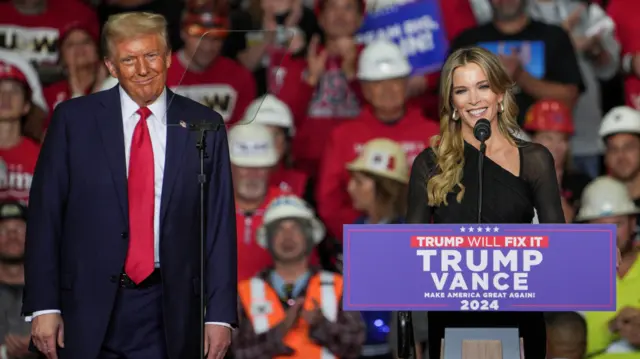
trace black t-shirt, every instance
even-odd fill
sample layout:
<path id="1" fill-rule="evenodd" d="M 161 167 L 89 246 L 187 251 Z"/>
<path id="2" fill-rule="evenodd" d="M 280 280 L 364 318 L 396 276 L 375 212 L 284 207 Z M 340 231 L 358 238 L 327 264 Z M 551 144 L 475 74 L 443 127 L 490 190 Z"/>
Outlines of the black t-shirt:
<path id="1" fill-rule="evenodd" d="M 578 210 L 580 207 L 580 202 L 583 191 L 586 186 L 591 182 L 591 178 L 585 174 L 576 171 L 572 171 L 564 174 L 562 178 L 561 185 L 561 190 L 563 196 L 574 209 Z"/>
<path id="2" fill-rule="evenodd" d="M 232 32 L 226 40 L 222 51 L 223 55 L 230 58 L 237 59 L 237 55 L 243 51 L 254 43 L 258 43 L 262 41 L 261 24 L 256 24 L 248 12 L 243 10 L 238 10 L 231 13 L 231 24 Z M 304 32 L 307 45 L 310 41 L 312 36 L 320 32 L 319 26 L 313 11 L 305 7 L 297 26 Z M 267 78 L 266 69 L 263 65 L 259 65 L 253 73 L 256 81 L 257 91 L 259 97 L 267 92 Z M 281 25 L 285 23 L 288 13 L 276 16 L 276 22 Z M 306 53 L 306 45 L 305 48 L 301 49 L 295 56 Z"/>
<path id="3" fill-rule="evenodd" d="M 564 30 L 560 27 L 531 20 L 523 30 L 514 34 L 503 34 L 491 23 L 463 31 L 451 44 L 451 52 L 463 47 L 479 45 L 488 49 L 493 52 L 507 55 L 511 53 L 510 48 L 519 49 L 524 69 L 537 78 L 548 81 L 564 84 L 570 84 L 578 86 L 581 93 L 585 89 L 575 52 L 570 38 Z M 513 90 L 516 98 L 519 109 L 518 123 L 522 125 L 528 109 L 536 100 L 516 86 Z"/>

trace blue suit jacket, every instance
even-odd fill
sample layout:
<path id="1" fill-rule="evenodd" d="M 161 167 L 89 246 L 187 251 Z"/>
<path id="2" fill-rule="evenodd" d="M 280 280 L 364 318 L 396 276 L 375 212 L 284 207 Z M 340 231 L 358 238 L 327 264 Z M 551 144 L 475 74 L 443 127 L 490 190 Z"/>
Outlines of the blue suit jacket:
<path id="1" fill-rule="evenodd" d="M 118 288 L 117 279 L 123 268 L 128 246 L 128 206 L 124 135 L 119 93 L 120 87 L 67 101 L 57 106 L 37 163 L 30 194 L 30 209 L 26 241 L 25 286 L 23 314 L 27 315 L 39 310 L 60 309 L 64 320 L 65 332 L 65 349 L 59 350 L 62 358 L 83 359 L 96 358 L 105 335 Z M 160 258 L 163 283 L 163 309 L 168 353 L 172 359 L 197 358 L 200 352 L 199 283 L 200 266 L 199 241 L 200 186 L 198 182 L 199 158 L 196 146 L 199 134 L 178 126 L 180 121 L 190 122 L 206 120 L 220 123 L 219 130 L 208 134 L 205 169 L 208 174 L 206 213 L 206 321 L 225 322 L 235 326 L 237 322 L 237 256 L 235 210 L 226 131 L 220 115 L 204 106 L 167 90 L 167 137 L 165 169 L 160 212 Z"/>

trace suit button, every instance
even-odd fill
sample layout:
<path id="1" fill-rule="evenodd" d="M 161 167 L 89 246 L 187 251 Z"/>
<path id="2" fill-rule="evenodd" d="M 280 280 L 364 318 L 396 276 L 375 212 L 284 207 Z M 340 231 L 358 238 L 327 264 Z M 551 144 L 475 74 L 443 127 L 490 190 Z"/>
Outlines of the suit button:
<path id="1" fill-rule="evenodd" d="M 122 238 L 124 239 L 128 239 L 128 232 L 122 232 L 121 235 Z"/>

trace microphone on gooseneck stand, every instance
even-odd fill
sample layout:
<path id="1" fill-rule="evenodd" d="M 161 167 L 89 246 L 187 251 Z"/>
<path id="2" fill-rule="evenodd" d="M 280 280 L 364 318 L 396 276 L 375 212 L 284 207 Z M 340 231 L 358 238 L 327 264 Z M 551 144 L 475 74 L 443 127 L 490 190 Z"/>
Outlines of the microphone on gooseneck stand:
<path id="1" fill-rule="evenodd" d="M 478 159 L 478 197 L 477 220 L 479 224 L 482 223 L 482 210 L 483 188 L 483 166 L 486 149 L 485 141 L 490 138 L 491 134 L 491 126 L 488 120 L 483 118 L 477 121 L 475 125 L 473 130 L 474 136 L 480 143 L 480 153 Z"/>

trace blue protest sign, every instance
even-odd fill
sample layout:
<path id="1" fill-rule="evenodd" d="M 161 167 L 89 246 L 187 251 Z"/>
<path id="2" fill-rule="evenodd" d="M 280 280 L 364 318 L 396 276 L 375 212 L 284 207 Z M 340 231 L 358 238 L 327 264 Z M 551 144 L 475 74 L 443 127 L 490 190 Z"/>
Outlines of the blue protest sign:
<path id="1" fill-rule="evenodd" d="M 384 310 L 475 311 L 616 311 L 616 225 L 589 225 L 585 224 L 541 225 L 488 224 L 484 225 L 344 225 L 344 309 L 361 311 Z"/>
<path id="2" fill-rule="evenodd" d="M 448 43 L 445 34 L 438 0 L 418 0 L 408 3 L 371 13 L 366 16 L 356 38 L 358 43 L 367 44 L 378 38 L 384 38 L 398 44 L 412 66 L 412 74 L 422 74 L 439 71 L 446 59 L 448 48 Z"/>
<path id="3" fill-rule="evenodd" d="M 520 60 L 525 70 L 534 77 L 540 79 L 544 78 L 546 70 L 545 63 L 545 45 L 543 41 L 524 41 L 515 40 L 511 41 L 504 41 L 479 43 L 478 46 L 482 47 L 490 51 L 496 55 L 516 55 Z"/>

